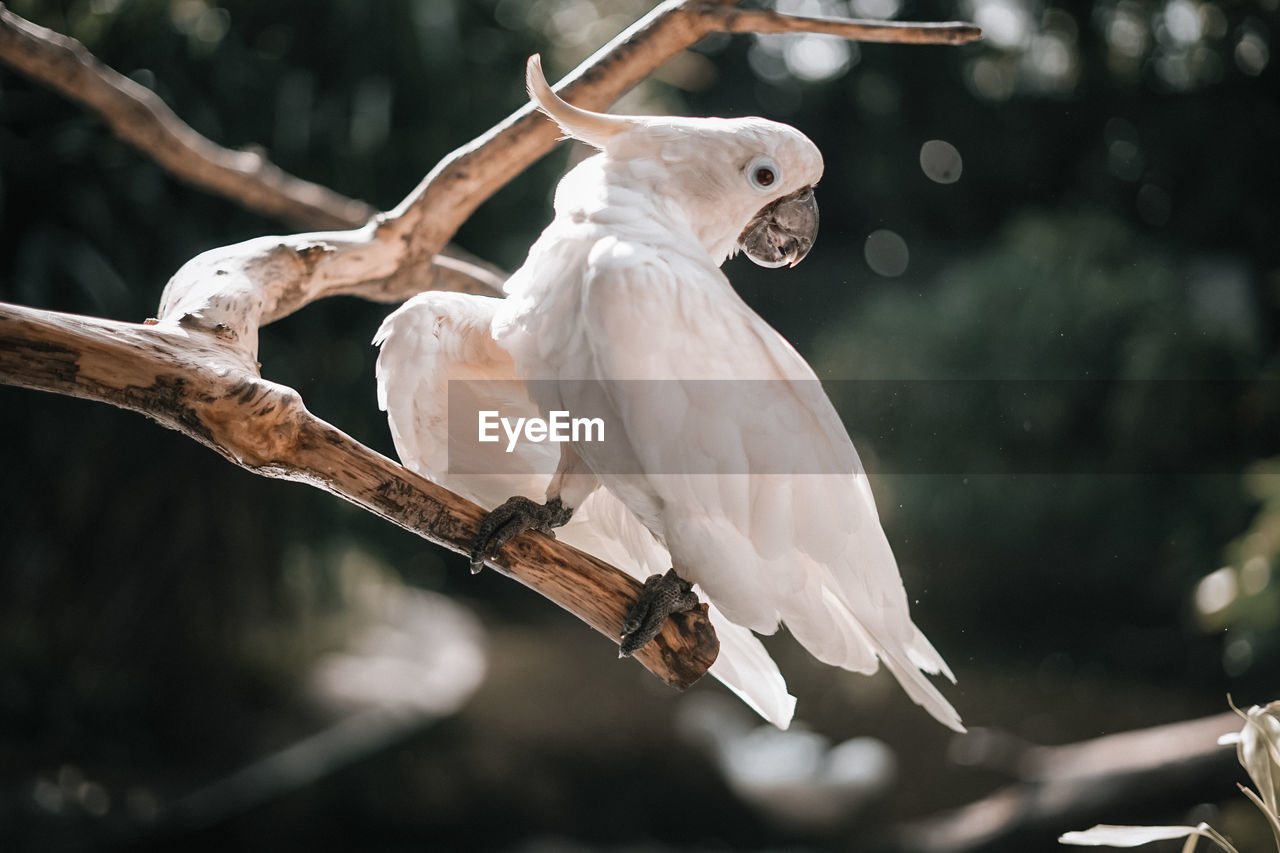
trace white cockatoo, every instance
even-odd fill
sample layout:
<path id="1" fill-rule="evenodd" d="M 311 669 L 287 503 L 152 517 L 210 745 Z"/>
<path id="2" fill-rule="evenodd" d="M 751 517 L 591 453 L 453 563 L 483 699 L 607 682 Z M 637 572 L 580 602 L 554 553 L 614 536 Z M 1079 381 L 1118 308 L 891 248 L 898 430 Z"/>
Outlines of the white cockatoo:
<path id="1" fill-rule="evenodd" d="M 472 554 L 473 570 L 522 529 L 544 530 L 646 581 L 624 624 L 621 651 L 629 654 L 657 634 L 668 615 L 705 597 L 722 649 L 710 670 L 766 719 L 785 729 L 795 709 L 780 672 L 752 632 L 771 634 L 783 622 L 802 645 L 823 662 L 869 675 L 883 662 L 912 699 L 953 730 L 963 731 L 959 715 L 924 674 L 954 676 L 910 618 L 907 597 L 861 464 L 839 417 L 803 357 L 738 297 L 719 266 L 738 249 L 763 266 L 795 265 L 806 255 L 818 228 L 813 189 L 824 169 L 818 148 L 797 129 L 768 120 L 617 116 L 574 108 L 550 90 L 536 55 L 528 63 L 527 84 L 535 104 L 569 136 L 599 150 L 563 177 L 555 196 L 555 217 L 506 284 L 507 299 L 434 292 L 420 294 L 389 316 L 377 334 L 379 403 L 388 413 L 395 445 L 405 465 L 490 509 Z M 605 435 L 558 443 L 477 442 L 477 413 L 496 411 L 509 419 L 587 410 L 603 422 Z M 468 393 L 449 393 L 452 381 Z"/>

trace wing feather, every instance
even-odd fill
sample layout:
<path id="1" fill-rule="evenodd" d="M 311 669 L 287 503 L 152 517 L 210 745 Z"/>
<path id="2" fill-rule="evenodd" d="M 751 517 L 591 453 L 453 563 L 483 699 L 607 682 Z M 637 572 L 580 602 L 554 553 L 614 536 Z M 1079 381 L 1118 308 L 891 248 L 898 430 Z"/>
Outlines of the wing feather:
<path id="1" fill-rule="evenodd" d="M 373 341 L 381 347 L 376 366 L 379 406 L 386 411 L 397 453 L 405 466 L 489 509 L 513 495 L 543 495 L 559 455 L 550 444 L 520 443 L 520 454 L 505 454 L 502 442 L 482 445 L 461 431 L 475 430 L 479 409 L 495 409 L 511 417 L 538 416 L 538 410 L 529 399 L 523 383 L 515 378 L 511 356 L 494 342 L 488 330 L 499 298 L 454 293 L 428 292 L 414 297 L 386 318 Z M 455 395 L 454 403 L 466 403 L 466 411 L 450 412 L 450 381 L 465 381 L 465 394 Z M 449 442 L 451 428 L 460 440 Z"/>
<path id="2" fill-rule="evenodd" d="M 626 244 L 593 249 L 582 319 L 597 377 L 668 381 L 651 383 L 615 382 L 610 387 L 611 403 L 627 440 L 625 452 L 636 457 L 661 510 L 652 528 L 672 553 L 677 569 L 699 584 L 732 621 L 768 633 L 781 621 L 819 659 L 859 672 L 875 671 L 877 658 L 896 676 L 910 697 L 946 725 L 961 731 L 958 714 L 921 672 L 950 672 L 913 623 L 897 565 L 880 524 L 867 478 L 841 421 L 804 358 L 739 299 L 719 270 L 689 258 Z M 615 488 L 608 459 L 589 456 L 584 456 L 607 488 Z M 681 328 L 678 347 L 653 347 L 673 328 Z M 718 389 L 693 392 L 689 380 L 723 380 Z"/>

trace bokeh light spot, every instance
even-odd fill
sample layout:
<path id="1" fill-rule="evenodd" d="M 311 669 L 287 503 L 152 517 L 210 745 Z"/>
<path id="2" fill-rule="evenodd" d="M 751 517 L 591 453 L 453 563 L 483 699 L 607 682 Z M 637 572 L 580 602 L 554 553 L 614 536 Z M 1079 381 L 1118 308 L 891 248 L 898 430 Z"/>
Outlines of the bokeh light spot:
<path id="1" fill-rule="evenodd" d="M 1228 642 L 1223 652 L 1223 670 L 1230 677 L 1237 677 L 1244 674 L 1252 665 L 1254 656 L 1253 645 L 1247 637 L 1237 637 Z"/>
<path id="2" fill-rule="evenodd" d="M 1143 159 L 1141 150 L 1135 143 L 1128 140 L 1115 140 L 1108 146 L 1108 166 L 1113 175 L 1124 180 L 1134 181 L 1141 177 L 1143 166 Z"/>
<path id="3" fill-rule="evenodd" d="M 920 151 L 920 165 L 925 174 L 930 180 L 942 184 L 950 184 L 959 180 L 963 168 L 962 159 L 957 149 L 951 143 L 935 139 L 924 142 Z"/>
<path id="4" fill-rule="evenodd" d="M 1076 58 L 1074 45 L 1059 33 L 1050 33 L 1033 38 L 1032 49 L 1028 57 L 1028 61 L 1038 77 L 1042 87 L 1051 90 L 1068 90 L 1074 85 Z"/>
<path id="5" fill-rule="evenodd" d="M 1243 72 L 1251 76 L 1259 76 L 1269 63 L 1269 51 L 1267 43 L 1259 33 L 1250 31 L 1244 34 L 1236 45 L 1234 56 L 1238 68 Z"/>
<path id="6" fill-rule="evenodd" d="M 1137 130 L 1132 123 L 1123 118 L 1113 117 L 1107 121 L 1104 130 L 1104 136 L 1107 146 L 1107 168 L 1114 176 L 1127 181 L 1137 181 L 1142 177 L 1145 161 L 1139 143 Z"/>
<path id="7" fill-rule="evenodd" d="M 1256 555 L 1247 560 L 1241 568 L 1240 575 L 1241 588 L 1247 595 L 1257 595 L 1266 589 L 1270 581 L 1270 566 L 1264 557 Z"/>
<path id="8" fill-rule="evenodd" d="M 905 240 L 895 232 L 885 229 L 873 231 L 867 238 L 864 245 L 864 255 L 866 262 L 873 272 L 885 277 L 898 277 L 906 271 L 909 263 L 909 251 Z"/>
<path id="9" fill-rule="evenodd" d="M 1107 42 L 1113 50 L 1124 56 L 1132 58 L 1140 57 L 1146 49 L 1148 34 L 1145 18 L 1129 4 L 1123 2 L 1114 10 L 1106 29 Z"/>
<path id="10" fill-rule="evenodd" d="M 975 0 L 972 4 L 974 21 L 982 28 L 984 38 L 996 46 L 1004 48 L 1016 47 L 1025 44 L 1033 28 L 1027 6 L 1017 0 Z"/>
<path id="11" fill-rule="evenodd" d="M 810 34 L 789 38 L 785 48 L 784 56 L 787 69 L 794 77 L 809 82 L 819 82 L 834 78 L 845 72 L 856 61 L 855 44 L 839 37 Z"/>
<path id="12" fill-rule="evenodd" d="M 1194 596 L 1196 609 L 1203 615 L 1215 614 L 1229 606 L 1238 597 L 1238 583 L 1235 570 L 1228 566 L 1219 569 L 1201 579 L 1196 588 Z"/>
<path id="13" fill-rule="evenodd" d="M 989 100 L 998 101 L 1005 100 L 1012 95 L 1016 81 L 1015 73 L 1008 65 L 991 58 L 983 57 L 972 63 L 969 68 L 969 82 L 973 90 L 980 96 Z"/>
<path id="14" fill-rule="evenodd" d="M 901 0 L 852 0 L 850 6 L 855 17 L 878 19 L 890 19 L 897 15 L 901 8 Z"/>
<path id="15" fill-rule="evenodd" d="M 1165 6 L 1163 18 L 1165 27 L 1169 35 L 1174 41 L 1184 44 L 1191 44 L 1196 42 L 1201 38 L 1202 30 L 1200 16 L 1196 5 L 1189 0 L 1173 0 Z"/>

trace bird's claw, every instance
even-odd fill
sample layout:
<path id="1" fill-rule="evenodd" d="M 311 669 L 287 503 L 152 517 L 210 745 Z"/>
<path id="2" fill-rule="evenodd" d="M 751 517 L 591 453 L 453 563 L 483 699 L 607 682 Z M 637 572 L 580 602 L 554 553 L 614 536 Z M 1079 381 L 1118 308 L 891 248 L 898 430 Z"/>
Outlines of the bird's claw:
<path id="1" fill-rule="evenodd" d="M 477 573 L 483 568 L 484 560 L 495 555 L 511 539 L 525 530 L 537 530 L 555 539 L 554 527 L 562 526 L 570 520 L 573 509 L 565 506 L 559 497 L 554 498 L 542 505 L 522 496 L 514 496 L 489 513 L 482 521 L 470 552 L 471 573 Z"/>
<path id="2" fill-rule="evenodd" d="M 692 584 L 680 577 L 673 567 L 664 574 L 653 574 L 646 579 L 637 598 L 631 605 L 624 616 L 620 637 L 619 657 L 627 657 L 642 648 L 660 632 L 668 616 L 674 613 L 690 610 L 700 602 L 692 589 Z"/>

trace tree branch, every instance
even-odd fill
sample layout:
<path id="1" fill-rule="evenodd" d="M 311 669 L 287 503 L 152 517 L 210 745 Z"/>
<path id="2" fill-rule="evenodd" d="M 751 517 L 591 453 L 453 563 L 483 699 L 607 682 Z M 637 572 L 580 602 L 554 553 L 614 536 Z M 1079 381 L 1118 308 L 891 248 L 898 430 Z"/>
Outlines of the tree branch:
<path id="1" fill-rule="evenodd" d="M 717 29 L 724 32 L 769 34 L 808 33 L 829 35 L 857 41 L 910 44 L 941 44 L 952 45 L 970 42 L 981 38 L 981 29 L 974 24 L 963 22 L 920 23 L 910 22 L 829 18 L 783 14 L 770 10 L 744 10 L 714 6 L 703 13 L 721 18 Z"/>
<path id="2" fill-rule="evenodd" d="M 166 289 L 158 317 L 163 321 L 183 317 L 233 333 L 249 347 L 256 347 L 256 326 L 286 316 L 314 299 L 341 293 L 394 302 L 436 286 L 431 261 L 476 207 L 550 149 L 560 136 L 557 127 L 527 104 L 485 134 L 445 157 L 398 206 L 355 232 L 307 234 L 250 241 L 199 256 L 177 273 Z M 602 110 L 672 57 L 712 32 L 744 32 L 756 27 L 776 32 L 834 31 L 844 37 L 920 43 L 958 44 L 981 36 L 973 24 L 899 24 L 746 12 L 707 0 L 668 0 L 599 50 L 555 88 L 578 106 Z M 275 292 L 283 297 L 262 293 L 261 269 L 270 269 Z M 208 277 L 215 270 L 226 279 Z"/>
<path id="3" fill-rule="evenodd" d="M 595 53 L 553 88 L 573 104 L 590 109 L 603 110 L 673 57 L 712 33 L 792 33 L 815 32 L 840 36 L 846 39 L 917 44 L 958 44 L 982 38 L 980 28 L 968 23 L 896 23 L 796 16 L 764 11 L 747 11 L 731 8 L 738 0 L 666 0 Z M 433 255 L 484 200 L 544 154 L 560 137 L 559 129 L 528 104 L 476 140 L 448 155 L 391 214 L 410 228 L 411 254 Z M 419 214 L 424 208 L 435 213 L 429 219 Z"/>
<path id="4" fill-rule="evenodd" d="M 179 326 L 140 325 L 0 304 L 0 382 L 104 402 L 139 412 L 216 450 L 236 465 L 263 476 L 301 482 L 324 489 L 452 551 L 467 553 L 484 512 L 477 506 L 416 475 L 309 413 L 295 390 L 259 378 L 254 364 L 215 334 Z M 625 610 L 639 592 L 637 581 L 595 558 L 540 534 L 520 536 L 503 548 L 504 572 L 575 615 L 617 643 Z M 703 608 L 670 620 L 657 640 L 634 657 L 669 684 L 682 688 L 697 680 L 714 660 L 719 647 Z"/>
<path id="5" fill-rule="evenodd" d="M 154 93 L 102 64 L 74 40 L 30 23 L 0 5 L 0 60 L 97 112 L 121 136 L 182 179 L 288 221 L 356 230 L 260 239 L 216 250 L 179 270 L 167 288 L 158 316 L 162 320 L 182 317 L 234 335 L 249 352 L 256 352 L 256 329 L 325 296 L 347 294 L 394 303 L 427 289 L 485 292 L 501 290 L 501 273 L 447 243 L 480 204 L 555 145 L 559 133 L 528 104 L 480 137 L 450 154 L 392 211 L 369 221 L 370 207 L 286 174 L 254 152 L 232 152 L 211 142 L 182 122 Z M 861 40 L 953 44 L 980 38 L 980 31 L 970 23 L 921 24 L 818 18 L 734 9 L 731 0 L 667 0 L 594 54 L 557 87 L 569 100 L 588 108 L 603 109 L 675 55 L 713 32 L 818 32 Z M 265 269 L 285 277 L 272 295 L 259 292 L 255 276 Z M 201 275 L 215 269 L 228 278 L 200 281 Z"/>
<path id="6" fill-rule="evenodd" d="M 286 173 L 255 150 L 230 150 L 207 139 L 181 120 L 155 93 L 97 60 L 79 41 L 25 20 L 0 3 L 0 61 L 95 113 L 121 138 L 181 181 L 236 202 L 249 209 L 295 227 L 310 229 L 354 229 L 366 224 L 377 212 L 371 205 Z M 499 270 L 453 245 L 442 246 L 439 270 L 430 275 L 432 288 L 470 292 L 500 293 L 503 275 Z"/>
<path id="7" fill-rule="evenodd" d="M 1231 712 L 1208 717 L 1119 733 L 1061 746 L 1033 746 L 1004 733 L 976 729 L 966 736 L 967 763 L 1014 774 L 1017 781 L 961 807 L 898 826 L 893 830 L 888 848 L 916 853 L 975 853 L 987 850 L 1039 848 L 1041 841 L 1049 843 L 1067 828 L 1120 819 L 1144 821 L 1153 803 L 1162 814 L 1170 803 L 1185 796 L 1188 803 L 1202 802 L 1219 779 L 1229 783 L 1233 770 L 1239 772 L 1234 750 L 1217 743 L 1218 736 L 1239 729 L 1239 718 Z"/>
<path id="8" fill-rule="evenodd" d="M 138 411 L 212 448 L 240 467 L 268 477 L 300 481 L 331 492 L 449 549 L 466 553 L 482 516 L 481 509 L 379 455 L 308 412 L 296 391 L 261 379 L 256 362 L 258 329 L 320 298 L 343 293 L 391 303 L 428 289 L 489 289 L 498 278 L 445 248 L 459 227 L 483 201 L 554 146 L 559 131 L 527 105 L 479 138 L 448 155 L 396 208 L 353 229 L 259 238 L 202 253 L 179 269 L 165 288 L 156 318 L 142 326 L 0 304 L 0 382 L 96 400 Z M 186 127 L 154 94 L 100 64 L 77 43 L 28 23 L 0 6 L 0 58 L 98 112 L 124 137 L 184 179 L 281 216 L 366 216 L 368 209 L 286 175 L 257 156 L 223 150 Z M 730 9 L 728 1 L 668 0 L 592 56 L 557 87 L 578 105 L 601 110 L 668 60 L 712 32 L 825 32 L 848 38 L 915 43 L 959 43 L 979 36 L 971 24 L 913 25 L 811 18 Z M 617 641 L 624 610 L 640 588 L 632 578 L 588 555 L 536 534 L 525 534 L 503 547 L 508 573 Z M 635 657 L 666 682 L 682 687 L 697 679 L 713 661 L 719 647 L 703 608 L 671 618 L 659 638 Z"/>
<path id="9" fill-rule="evenodd" d="M 255 211 L 303 228 L 353 228 L 364 224 L 376 211 L 369 205 L 285 173 L 255 151 L 231 151 L 212 142 L 184 123 L 154 92 L 100 62 L 76 40 L 27 21 L 0 4 L 0 58 L 15 69 L 99 115 L 119 137 L 142 151 L 179 179 L 237 201 Z"/>

